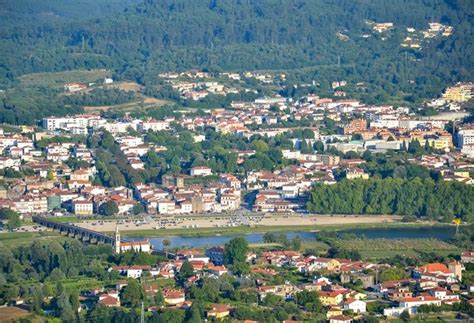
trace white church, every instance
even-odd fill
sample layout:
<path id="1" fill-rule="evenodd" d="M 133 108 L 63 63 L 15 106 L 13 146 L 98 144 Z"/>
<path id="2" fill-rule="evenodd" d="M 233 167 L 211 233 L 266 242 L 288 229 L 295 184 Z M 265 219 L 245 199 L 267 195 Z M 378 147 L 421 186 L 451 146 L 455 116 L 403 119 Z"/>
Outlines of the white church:
<path id="1" fill-rule="evenodd" d="M 120 233 L 118 229 L 118 226 L 116 226 L 115 235 L 114 249 L 117 254 L 123 253 L 128 251 L 141 252 L 151 253 L 152 251 L 151 245 L 148 239 L 141 241 L 122 242 L 121 239 Z"/>

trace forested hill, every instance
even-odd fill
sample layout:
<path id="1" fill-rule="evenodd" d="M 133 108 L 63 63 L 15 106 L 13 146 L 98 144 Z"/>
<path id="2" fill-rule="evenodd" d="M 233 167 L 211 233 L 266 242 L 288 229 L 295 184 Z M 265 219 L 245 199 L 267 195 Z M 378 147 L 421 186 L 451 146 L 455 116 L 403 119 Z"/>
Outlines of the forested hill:
<path id="1" fill-rule="evenodd" d="M 17 76 L 26 73 L 81 68 L 111 68 L 121 77 L 135 79 L 143 83 L 154 83 L 158 71 L 197 68 L 207 68 L 211 70 L 278 69 L 290 69 L 308 67 L 335 68 L 315 77 L 325 77 L 324 73 L 352 77 L 372 82 L 384 90 L 409 92 L 422 90 L 431 95 L 446 83 L 469 78 L 472 74 L 474 45 L 472 41 L 473 0 L 402 0 L 392 1 L 344 0 L 145 0 L 145 2 L 127 7 L 123 12 L 83 19 L 88 13 L 87 5 L 83 5 L 84 15 L 72 15 L 68 21 L 43 18 L 28 20 L 20 15 L 14 19 L 7 19 L 0 29 L 0 72 L 4 85 L 15 82 Z M 418 51 L 400 48 L 400 44 L 406 36 L 406 26 L 424 30 L 432 20 L 454 26 L 454 33 L 448 38 L 435 38 L 423 45 L 423 49 Z M 375 33 L 367 23 L 368 20 L 378 22 L 394 22 L 395 28 L 386 35 Z M 47 0 L 52 7 L 55 2 L 58 15 L 64 10 L 64 4 L 73 1 Z M 17 0 L 3 0 L 14 14 L 21 12 L 16 6 Z M 408 86 L 408 80 L 416 80 L 417 89 Z M 105 1 L 116 3 L 112 0 L 95 0 L 99 3 Z M 30 15 L 32 10 L 24 10 Z"/>
<path id="2" fill-rule="evenodd" d="M 88 20 L 122 12 L 126 8 L 131 5 L 141 3 L 141 0 L 43 0 L 39 1 L 23 0 L 0 0 L 0 17 L 3 19 L 12 19 L 56 20 L 67 19 Z"/>

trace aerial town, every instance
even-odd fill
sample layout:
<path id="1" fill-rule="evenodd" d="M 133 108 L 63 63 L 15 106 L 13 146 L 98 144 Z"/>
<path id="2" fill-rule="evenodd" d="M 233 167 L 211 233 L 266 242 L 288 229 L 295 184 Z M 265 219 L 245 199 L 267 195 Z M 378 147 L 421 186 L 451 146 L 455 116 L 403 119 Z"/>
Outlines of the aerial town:
<path id="1" fill-rule="evenodd" d="M 257 1 L 225 0 L 1 0 L 0 11 L 0 323 L 197 323 L 212 322 L 235 323 L 321 322 L 330 323 L 470 322 L 474 320 L 474 59 L 472 0 L 378 0 L 265 0 Z"/>
<path id="2" fill-rule="evenodd" d="M 394 155 L 401 151 L 417 152 L 407 161 L 440 173 L 444 181 L 455 181 L 470 185 L 474 182 L 470 172 L 474 167 L 474 124 L 454 124 L 448 119 L 419 117 L 406 108 L 394 108 L 390 106 L 371 106 L 352 99 L 335 100 L 308 95 L 294 101 L 281 97 L 261 98 L 251 102 L 233 102 L 229 108 L 206 110 L 198 115 L 184 112 L 179 116 L 165 116 L 160 119 L 150 117 L 136 118 L 128 114 L 119 119 L 110 119 L 97 114 L 84 114 L 62 117 L 47 117 L 42 120 L 39 127 L 24 126 L 13 131 L 1 130 L 0 143 L 0 167 L 4 180 L 0 193 L 0 207 L 12 209 L 24 216 L 36 214 L 91 216 L 101 213 L 101 205 L 110 202 L 117 206 L 116 214 L 126 215 L 143 212 L 154 215 L 176 215 L 218 213 L 228 213 L 244 207 L 250 212 L 304 212 L 309 190 L 316 184 L 332 185 L 343 179 L 369 179 L 372 175 L 362 166 L 368 161 L 361 156 L 364 152 Z M 213 163 L 192 155 L 190 160 L 180 160 L 169 151 L 176 142 L 185 141 L 185 145 L 204 147 L 210 136 L 217 138 L 233 138 L 235 148 L 220 147 L 221 151 L 202 151 L 200 156 L 215 158 Z M 471 99 L 474 86 L 470 83 L 450 87 L 437 101 L 452 106 Z M 158 166 L 156 160 L 163 155 L 172 160 L 174 168 L 162 169 L 159 174 L 143 175 Z M 195 86 L 173 81 L 192 101 Z M 116 165 L 104 165 L 103 154 L 106 149 L 113 151 Z M 270 167 L 256 168 L 251 162 L 270 163 Z M 278 146 L 270 150 L 269 143 L 276 141 Z M 274 158 L 261 160 L 262 153 Z M 249 192 L 255 192 L 253 198 L 246 198 Z M 174 79 L 173 74 L 167 73 L 167 78 Z M 207 87 L 200 92 L 214 91 Z M 131 175 L 125 179 L 121 173 Z M 107 142 L 108 147 L 99 146 Z"/>
<path id="3" fill-rule="evenodd" d="M 190 312 L 196 299 L 206 299 L 205 315 L 208 320 L 248 319 L 248 315 L 233 304 L 240 302 L 272 308 L 287 304 L 274 315 L 281 321 L 308 319 L 326 320 L 332 323 L 351 322 L 372 318 L 404 318 L 423 313 L 437 312 L 436 307 L 472 315 L 474 282 L 471 278 L 463 280 L 463 271 L 472 269 L 474 254 L 465 250 L 457 257 L 435 258 L 425 255 L 413 263 L 401 266 L 392 259 L 364 260 L 358 252 L 333 254 L 334 242 L 325 241 L 329 250 L 302 249 L 299 237 L 291 240 L 270 234 L 265 234 L 263 247 L 250 247 L 243 241 L 245 254 L 237 260 L 235 254 L 229 255 L 232 240 L 223 246 L 185 249 L 178 247 L 167 250 L 164 241 L 161 249 L 146 239 L 122 239 L 121 231 L 148 229 L 159 231 L 177 228 L 193 230 L 203 227 L 249 227 L 275 225 L 310 225 L 323 220 L 309 208 L 312 189 L 349 181 L 368 181 L 375 175 L 367 165 L 374 156 L 389 158 L 401 153 L 408 154 L 406 162 L 438 175 L 441 181 L 473 185 L 474 125 L 441 118 L 426 118 L 412 112 L 409 108 L 369 105 L 347 98 L 339 100 L 307 94 L 296 101 L 279 96 L 256 99 L 249 102 L 232 102 L 227 109 L 207 109 L 196 113 L 191 110 L 154 117 L 136 117 L 128 113 L 118 119 L 99 114 L 81 114 L 62 117 L 51 116 L 42 119 L 38 126 L 6 127 L 0 135 L 2 183 L 0 194 L 0 209 L 16 213 L 24 223 L 35 222 L 35 217 L 73 222 L 65 225 L 106 233 L 115 230 L 112 246 L 115 257 L 141 254 L 160 261 L 121 260 L 107 263 L 105 270 L 110 282 L 93 289 L 81 289 L 79 308 L 89 310 L 97 306 L 117 308 L 139 302 L 130 295 L 131 285 L 143 292 L 142 311 L 163 315 L 173 308 Z M 205 72 L 163 73 L 186 100 L 196 100 L 210 93 L 233 91 L 216 82 L 178 81 L 184 75 L 189 79 L 210 77 Z M 474 84 L 462 83 L 449 88 L 438 98 L 428 103 L 450 113 L 472 98 Z M 8 217 L 2 230 L 12 232 L 45 230 L 41 225 L 14 226 Z M 228 280 L 233 281 L 232 293 L 214 297 Z M 85 90 L 80 84 L 67 83 L 64 88 L 67 92 Z M 376 216 L 377 221 L 396 222 L 401 218 Z M 247 74 L 264 82 L 271 82 L 271 76 Z M 331 84 L 339 96 L 345 80 Z M 266 321 L 268 313 L 255 314 L 256 321 Z M 212 289 L 200 296 L 195 286 Z M 12 303 L 20 306 L 25 300 L 18 295 Z M 237 80 L 241 75 L 228 73 L 223 76 Z M 48 307 L 41 300 L 39 308 Z"/>

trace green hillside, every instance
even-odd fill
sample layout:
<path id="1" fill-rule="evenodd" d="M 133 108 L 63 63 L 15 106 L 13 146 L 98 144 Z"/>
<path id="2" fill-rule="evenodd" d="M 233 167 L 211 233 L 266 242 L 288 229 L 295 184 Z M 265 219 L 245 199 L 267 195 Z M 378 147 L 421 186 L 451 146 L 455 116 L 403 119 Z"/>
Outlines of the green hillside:
<path id="1" fill-rule="evenodd" d="M 0 29 L 0 87 L 6 88 L 18 85 L 19 76 L 23 74 L 81 69 L 107 69 L 113 71 L 114 78 L 136 81 L 144 86 L 160 83 L 157 75 L 161 71 L 197 68 L 211 71 L 269 69 L 289 70 L 293 81 L 314 81 L 321 83 L 340 78 L 368 84 L 366 96 L 369 102 L 398 101 L 416 102 L 420 99 L 437 95 L 447 84 L 471 78 L 474 66 L 472 34 L 473 14 L 473 2 L 469 0 L 409 0 L 387 1 L 351 0 L 192 0 L 148 0 L 139 4 L 132 0 L 125 1 L 107 0 L 94 1 L 86 0 L 74 1 L 50 0 L 39 2 L 4 0 L 0 15 L 5 22 Z M 406 27 L 414 27 L 418 31 L 427 29 L 430 22 L 439 22 L 453 27 L 453 33 L 448 37 L 439 36 L 424 40 L 421 49 L 404 48 L 400 45 L 408 34 Z M 395 28 L 383 33 L 374 32 L 369 22 L 392 22 Z"/>

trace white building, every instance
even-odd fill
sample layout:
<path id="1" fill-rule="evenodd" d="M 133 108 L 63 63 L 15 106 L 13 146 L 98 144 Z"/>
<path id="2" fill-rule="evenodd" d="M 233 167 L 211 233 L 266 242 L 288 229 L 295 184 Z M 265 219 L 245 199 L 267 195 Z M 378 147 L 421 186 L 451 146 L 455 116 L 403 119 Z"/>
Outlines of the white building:
<path id="1" fill-rule="evenodd" d="M 418 307 L 422 305 L 430 305 L 441 306 L 441 300 L 436 298 L 432 296 L 417 296 L 419 297 L 415 297 L 405 298 L 400 300 L 399 307 L 407 309 L 407 308 Z"/>
<path id="2" fill-rule="evenodd" d="M 144 121 L 137 126 L 140 131 L 147 132 L 148 130 L 157 131 L 165 130 L 169 129 L 169 122 L 163 121 L 153 120 L 149 120 L 151 121 Z"/>
<path id="3" fill-rule="evenodd" d="M 223 210 L 235 210 L 239 208 L 240 204 L 240 197 L 234 194 L 229 193 L 225 193 L 220 196 L 220 201 Z"/>
<path id="4" fill-rule="evenodd" d="M 190 176 L 207 176 L 212 175 L 212 171 L 211 168 L 204 166 L 198 166 L 191 168 Z"/>
<path id="5" fill-rule="evenodd" d="M 128 251 L 141 252 L 150 253 L 151 251 L 151 245 L 149 241 L 148 240 L 144 240 L 144 241 L 121 242 L 120 245 L 120 252 L 123 253 Z"/>
<path id="6" fill-rule="evenodd" d="M 365 313 L 366 311 L 366 303 L 363 301 L 355 299 L 347 299 L 344 303 L 344 310 L 351 310 L 355 313 Z"/>
<path id="7" fill-rule="evenodd" d="M 463 149 L 465 146 L 470 145 L 474 145 L 474 125 L 470 125 L 460 129 L 457 134 L 457 144 L 459 148 Z"/>
<path id="8" fill-rule="evenodd" d="M 55 117 L 48 117 L 42 119 L 42 125 L 45 129 L 50 131 L 59 130 L 66 130 L 71 131 L 75 128 L 79 128 L 83 129 L 92 126 L 96 122 L 101 120 L 101 117 L 97 115 L 75 115 L 77 116 Z"/>
<path id="9" fill-rule="evenodd" d="M 47 212 L 47 196 L 35 196 L 25 195 L 13 200 L 14 205 L 17 212 L 21 214 L 43 213 Z"/>
<path id="10" fill-rule="evenodd" d="M 174 214 L 176 208 L 175 203 L 174 201 L 166 200 L 162 200 L 157 203 L 157 207 L 159 215 L 160 214 Z"/>
<path id="11" fill-rule="evenodd" d="M 72 212 L 77 215 L 92 215 L 93 213 L 93 205 L 92 201 L 87 200 L 79 198 L 79 199 L 72 201 Z"/>

